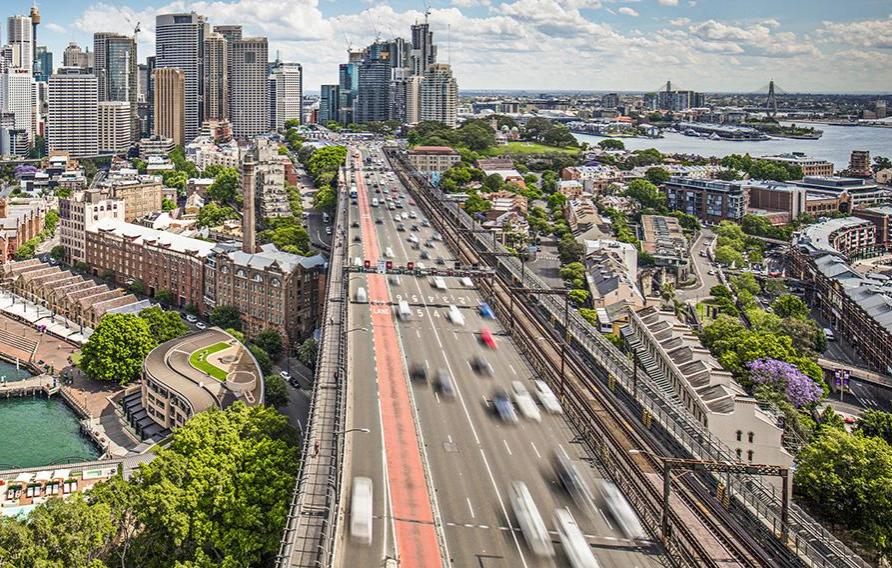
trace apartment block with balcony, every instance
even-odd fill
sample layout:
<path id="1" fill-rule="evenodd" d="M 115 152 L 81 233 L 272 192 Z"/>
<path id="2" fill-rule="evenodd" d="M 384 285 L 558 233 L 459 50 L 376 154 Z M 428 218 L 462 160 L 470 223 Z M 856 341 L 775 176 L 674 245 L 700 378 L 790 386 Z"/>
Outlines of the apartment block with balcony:
<path id="1" fill-rule="evenodd" d="M 408 151 L 408 158 L 413 167 L 420 172 L 427 174 L 434 172 L 444 172 L 460 161 L 461 157 L 459 153 L 451 147 L 441 146 L 418 146 Z"/>
<path id="2" fill-rule="evenodd" d="M 749 199 L 746 184 L 742 182 L 728 182 L 717 180 L 703 180 L 676 176 L 672 176 L 661 188 L 667 196 L 669 209 L 694 215 L 700 219 L 712 223 L 718 223 L 724 220 L 740 222 L 745 214 Z"/>

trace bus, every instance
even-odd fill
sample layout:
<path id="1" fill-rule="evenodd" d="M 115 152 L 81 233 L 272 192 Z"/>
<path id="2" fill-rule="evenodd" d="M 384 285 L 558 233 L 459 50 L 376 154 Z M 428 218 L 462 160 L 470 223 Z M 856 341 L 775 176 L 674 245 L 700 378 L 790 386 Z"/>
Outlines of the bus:
<path id="1" fill-rule="evenodd" d="M 370 545 L 372 541 L 372 520 L 373 498 L 373 483 L 371 479 L 366 477 L 354 477 L 353 484 L 351 502 L 351 518 L 350 516 L 351 537 L 355 542 L 366 545 Z"/>

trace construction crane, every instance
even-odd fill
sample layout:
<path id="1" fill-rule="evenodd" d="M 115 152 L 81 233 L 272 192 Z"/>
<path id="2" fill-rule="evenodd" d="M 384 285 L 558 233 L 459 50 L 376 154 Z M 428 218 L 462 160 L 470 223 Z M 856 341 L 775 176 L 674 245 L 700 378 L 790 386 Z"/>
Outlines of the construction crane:
<path id="1" fill-rule="evenodd" d="M 140 22 L 138 21 L 135 26 L 133 32 L 134 43 L 138 42 L 138 35 L 141 31 Z"/>
<path id="2" fill-rule="evenodd" d="M 428 19 L 431 12 L 430 4 L 428 0 L 424 0 L 424 5 L 425 9 L 424 13 L 425 19 L 425 24 L 429 23 L 428 22 Z"/>

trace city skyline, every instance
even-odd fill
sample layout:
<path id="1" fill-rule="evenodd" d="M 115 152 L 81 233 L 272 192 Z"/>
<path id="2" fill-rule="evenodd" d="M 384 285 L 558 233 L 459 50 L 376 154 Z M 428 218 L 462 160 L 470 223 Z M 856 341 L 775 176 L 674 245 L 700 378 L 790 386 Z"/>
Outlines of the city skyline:
<path id="1" fill-rule="evenodd" d="M 891 16 L 881 2 L 862 0 L 838 6 L 829 2 L 748 2 L 745 8 L 705 1 L 665 0 L 625 1 L 571 0 L 519 0 L 512 2 L 490 2 L 486 0 L 456 0 L 431 3 L 430 24 L 441 50 L 439 61 L 452 64 L 464 90 L 506 89 L 655 91 L 668 78 L 681 88 L 709 91 L 758 92 L 773 76 L 787 92 L 881 92 L 889 87 L 885 72 L 892 60 Z M 113 6 L 101 2 L 48 0 L 39 4 L 43 20 L 38 31 L 38 45 L 47 45 L 61 64 L 61 52 L 70 41 L 91 46 L 94 32 L 130 33 L 140 21 L 139 61 L 154 52 L 154 18 L 159 13 L 194 10 L 214 24 L 241 23 L 247 35 L 268 36 L 270 60 L 279 52 L 283 60 L 301 62 L 306 74 L 304 83 L 314 92 L 319 84 L 335 83 L 337 64 L 346 60 L 347 45 L 357 50 L 375 40 L 398 36 L 413 23 L 424 19 L 424 3 L 403 0 L 356 10 L 345 2 L 298 1 L 181 2 Z M 26 14 L 31 4 L 19 1 L 9 12 Z"/>

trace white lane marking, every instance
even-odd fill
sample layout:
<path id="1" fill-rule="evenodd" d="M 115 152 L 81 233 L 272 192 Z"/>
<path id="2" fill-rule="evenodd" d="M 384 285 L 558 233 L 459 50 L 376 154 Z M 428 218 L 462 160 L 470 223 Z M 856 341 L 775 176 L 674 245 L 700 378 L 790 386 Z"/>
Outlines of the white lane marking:
<path id="1" fill-rule="evenodd" d="M 541 459 L 541 457 L 542 457 L 535 444 L 531 441 L 530 442 L 530 443 L 537 457 L 537 458 Z"/>
<path id="2" fill-rule="evenodd" d="M 476 518 L 476 516 L 471 502 L 469 497 L 466 497 L 467 504 L 472 518 Z"/>
<path id="3" fill-rule="evenodd" d="M 416 327 L 416 334 L 417 338 L 421 339 L 420 329 L 417 329 Z"/>
<path id="4" fill-rule="evenodd" d="M 506 440 L 504 439 L 502 440 L 505 448 L 509 456 L 512 455 L 513 455 L 509 446 Z"/>
<path id="5" fill-rule="evenodd" d="M 510 364 L 508 366 L 512 374 L 512 375 L 516 376 L 517 374 L 515 369 L 512 364 L 508 363 Z"/>

